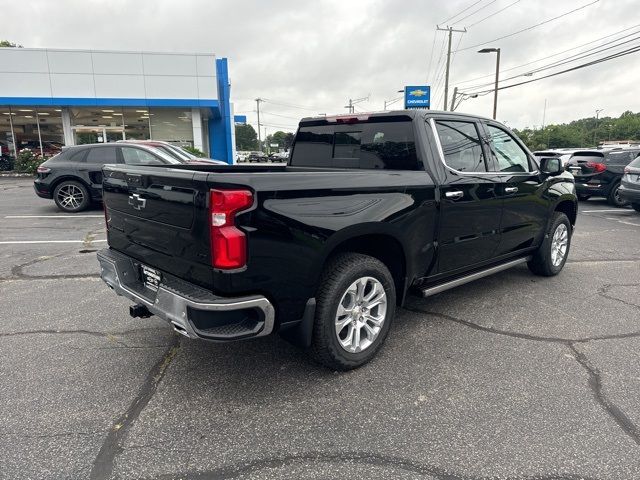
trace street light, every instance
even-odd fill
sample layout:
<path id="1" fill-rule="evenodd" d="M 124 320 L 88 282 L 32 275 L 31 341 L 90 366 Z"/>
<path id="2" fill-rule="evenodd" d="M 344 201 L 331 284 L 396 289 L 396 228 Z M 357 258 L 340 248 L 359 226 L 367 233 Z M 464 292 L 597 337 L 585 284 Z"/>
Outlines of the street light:
<path id="1" fill-rule="evenodd" d="M 500 54 L 500 48 L 485 48 L 478 51 L 478 53 L 496 53 L 496 68 L 495 81 L 494 96 L 493 119 L 496 119 L 497 113 L 497 108 L 498 86 L 499 76 Z"/>

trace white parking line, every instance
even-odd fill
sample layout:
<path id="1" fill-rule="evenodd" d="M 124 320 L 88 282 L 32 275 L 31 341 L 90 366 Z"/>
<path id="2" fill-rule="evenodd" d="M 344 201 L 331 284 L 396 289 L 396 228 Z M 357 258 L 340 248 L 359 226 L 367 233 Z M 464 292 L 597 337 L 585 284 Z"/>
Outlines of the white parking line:
<path id="1" fill-rule="evenodd" d="M 3 218 L 12 219 L 23 219 L 44 218 L 104 218 L 104 215 L 8 215 Z"/>
<path id="2" fill-rule="evenodd" d="M 94 243 L 100 243 L 107 242 L 106 238 L 101 240 L 93 240 L 89 242 L 85 242 L 84 240 L 45 240 L 23 241 L 0 241 L 0 245 L 21 244 L 47 244 L 58 243 L 62 244 L 67 243 L 82 243 L 80 244 L 89 243 L 87 244 Z"/>
<path id="3" fill-rule="evenodd" d="M 631 213 L 631 210 L 619 209 L 603 209 L 599 210 L 578 210 L 578 213 L 587 213 L 612 212 Z"/>

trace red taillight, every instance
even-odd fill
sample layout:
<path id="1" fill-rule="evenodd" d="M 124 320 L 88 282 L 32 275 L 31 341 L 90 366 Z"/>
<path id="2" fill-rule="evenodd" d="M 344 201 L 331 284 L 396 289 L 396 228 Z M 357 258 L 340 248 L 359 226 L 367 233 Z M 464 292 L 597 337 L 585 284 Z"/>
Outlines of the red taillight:
<path id="1" fill-rule="evenodd" d="M 602 172 L 606 170 L 606 165 L 603 163 L 591 162 L 587 162 L 585 167 L 593 169 L 596 173 Z"/>
<path id="2" fill-rule="evenodd" d="M 631 170 L 629 166 L 626 166 L 624 169 L 624 174 L 628 174 L 631 173 Z"/>
<path id="3" fill-rule="evenodd" d="M 52 170 L 50 168 L 42 166 L 38 166 L 37 169 L 37 173 L 48 173 Z"/>
<path id="4" fill-rule="evenodd" d="M 367 121 L 370 115 L 366 114 L 365 115 L 349 116 L 336 116 L 326 117 L 325 120 L 330 123 L 352 124 L 357 123 L 363 121 Z"/>
<path id="5" fill-rule="evenodd" d="M 253 205 L 253 194 L 247 190 L 221 190 L 211 189 L 210 194 L 210 220 L 211 252 L 212 264 L 215 268 L 224 269 L 237 269 L 246 265 L 246 235 L 235 226 L 235 214 Z"/>

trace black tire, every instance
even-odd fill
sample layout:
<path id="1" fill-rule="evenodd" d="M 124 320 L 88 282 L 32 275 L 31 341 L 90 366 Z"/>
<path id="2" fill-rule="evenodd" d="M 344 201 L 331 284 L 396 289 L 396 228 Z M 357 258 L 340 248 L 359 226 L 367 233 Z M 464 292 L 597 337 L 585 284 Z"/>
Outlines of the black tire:
<path id="1" fill-rule="evenodd" d="M 579 201 L 587 201 L 591 196 L 587 194 L 578 194 L 577 196 Z"/>
<path id="2" fill-rule="evenodd" d="M 336 256 L 327 264 L 323 272 L 316 300 L 317 302 L 311 348 L 311 353 L 318 362 L 331 369 L 345 371 L 360 367 L 372 359 L 384 343 L 395 314 L 396 294 L 393 278 L 387 267 L 376 258 L 356 253 L 344 253 Z M 386 313 L 378 334 L 369 346 L 358 352 L 348 352 L 339 342 L 335 324 L 339 305 L 350 286 L 355 282 L 363 277 L 371 277 L 379 282 L 386 295 Z"/>
<path id="3" fill-rule="evenodd" d="M 569 254 L 571 244 L 572 230 L 571 224 L 567 216 L 561 212 L 555 212 L 551 222 L 542 243 L 538 249 L 534 254 L 532 259 L 528 262 L 528 266 L 531 272 L 537 275 L 546 276 L 553 276 L 558 274 L 562 269 L 565 264 Z M 565 252 L 561 261 L 556 266 L 552 260 L 552 246 L 554 236 L 560 225 L 564 225 L 567 233 L 567 243 Z"/>
<path id="4" fill-rule="evenodd" d="M 631 205 L 633 209 L 637 211 L 638 212 L 640 212 L 640 203 L 632 203 Z"/>
<path id="5" fill-rule="evenodd" d="M 619 195 L 620 184 L 618 181 L 612 188 L 607 199 L 609 204 L 616 207 L 620 208 L 625 206 L 629 203 L 625 201 Z"/>
<path id="6" fill-rule="evenodd" d="M 85 210 L 91 203 L 91 199 L 88 190 L 81 182 L 70 180 L 66 180 L 56 186 L 53 193 L 53 199 L 60 210 L 69 213 L 76 213 Z M 73 195 L 73 199 L 69 198 Z"/>

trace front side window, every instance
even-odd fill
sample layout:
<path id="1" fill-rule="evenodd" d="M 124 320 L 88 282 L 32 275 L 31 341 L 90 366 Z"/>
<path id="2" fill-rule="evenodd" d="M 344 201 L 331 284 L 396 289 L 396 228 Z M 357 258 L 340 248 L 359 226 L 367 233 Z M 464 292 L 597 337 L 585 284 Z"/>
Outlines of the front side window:
<path id="1" fill-rule="evenodd" d="M 492 125 L 487 125 L 487 129 L 489 134 L 492 155 L 497 166 L 497 170 L 501 172 L 510 172 L 514 173 L 530 171 L 528 154 L 526 152 L 508 132 Z"/>
<path id="2" fill-rule="evenodd" d="M 131 147 L 121 147 L 123 158 L 125 164 L 150 165 L 162 164 L 163 162 L 156 157 L 152 154 L 142 149 Z"/>
<path id="3" fill-rule="evenodd" d="M 444 155 L 444 160 L 447 166 L 459 172 L 486 172 L 487 170 L 483 152 L 479 135 L 475 124 L 471 122 L 455 121 L 436 121 L 436 127 Z"/>

